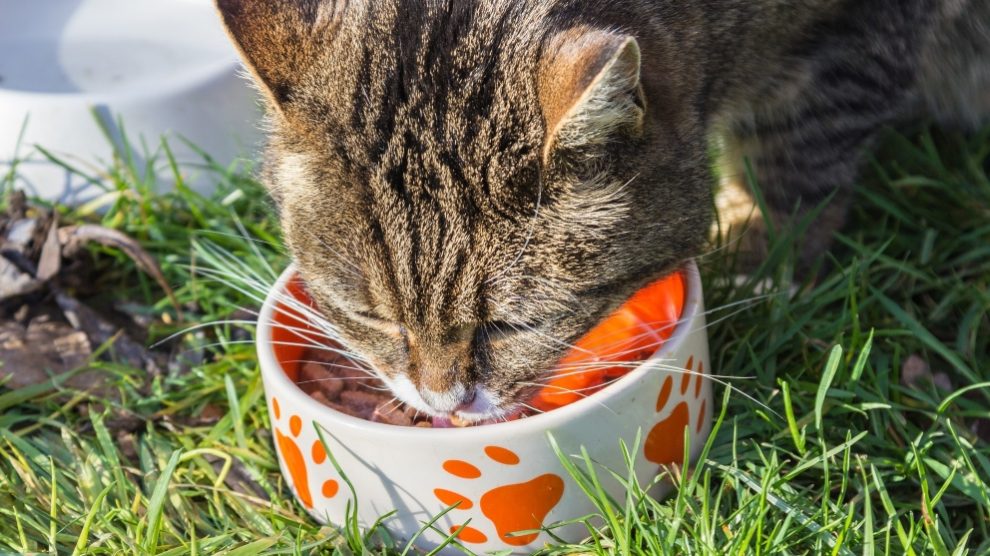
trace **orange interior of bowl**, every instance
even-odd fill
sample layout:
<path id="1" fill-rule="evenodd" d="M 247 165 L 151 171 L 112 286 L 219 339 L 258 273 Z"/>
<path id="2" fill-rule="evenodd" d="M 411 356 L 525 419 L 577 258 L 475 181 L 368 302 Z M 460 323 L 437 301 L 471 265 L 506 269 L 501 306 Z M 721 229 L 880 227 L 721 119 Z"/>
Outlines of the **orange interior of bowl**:
<path id="1" fill-rule="evenodd" d="M 618 309 L 578 341 L 573 349 L 561 359 L 553 376 L 528 404 L 541 411 L 547 411 L 570 404 L 589 395 L 632 370 L 637 362 L 651 357 L 673 333 L 683 311 L 686 292 L 683 272 L 677 272 L 643 288 Z M 316 331 L 300 313 L 284 300 L 276 304 L 273 317 L 272 340 L 275 357 L 290 380 L 297 382 L 300 362 L 308 345 L 326 344 L 327 339 Z M 313 308 L 313 303 L 301 279 L 297 276 L 287 283 L 286 293 L 299 302 Z"/>
<path id="2" fill-rule="evenodd" d="M 683 311 L 686 291 L 683 272 L 676 272 L 643 288 L 618 309 L 579 340 L 561 360 L 554 374 L 543 389 L 538 392 L 529 404 L 541 411 L 547 411 L 567 405 L 591 394 L 632 370 L 635 362 L 649 359 L 673 333 Z"/>
<path id="3" fill-rule="evenodd" d="M 296 382 L 304 353 L 308 346 L 327 344 L 326 338 L 320 336 L 316 330 L 300 312 L 285 301 L 279 301 L 276 305 L 273 315 L 272 338 L 273 350 L 276 359 L 290 380 Z M 286 285 L 286 294 L 306 306 L 313 307 L 313 303 L 301 279 L 296 275 Z"/>

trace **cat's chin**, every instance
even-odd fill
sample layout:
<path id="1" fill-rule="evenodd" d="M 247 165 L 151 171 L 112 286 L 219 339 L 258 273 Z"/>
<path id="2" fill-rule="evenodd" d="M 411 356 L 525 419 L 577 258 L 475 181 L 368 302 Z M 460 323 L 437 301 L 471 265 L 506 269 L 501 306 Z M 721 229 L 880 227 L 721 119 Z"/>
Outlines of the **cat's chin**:
<path id="1" fill-rule="evenodd" d="M 435 423 L 449 423 L 458 421 L 471 424 L 489 424 L 513 419 L 523 410 L 513 404 L 505 405 L 501 404 L 499 398 L 483 387 L 477 387 L 477 394 L 467 407 L 453 412 L 438 411 L 427 404 L 419 394 L 409 379 L 403 376 L 395 377 L 383 377 L 381 379 L 397 398 L 406 405 L 425 415 L 432 417 Z"/>
<path id="2" fill-rule="evenodd" d="M 503 407 L 498 397 L 493 394 L 487 389 L 481 386 L 476 386 L 476 396 L 467 407 L 454 412 L 457 418 L 472 423 L 490 421 L 504 420 L 508 414 L 507 408 Z"/>

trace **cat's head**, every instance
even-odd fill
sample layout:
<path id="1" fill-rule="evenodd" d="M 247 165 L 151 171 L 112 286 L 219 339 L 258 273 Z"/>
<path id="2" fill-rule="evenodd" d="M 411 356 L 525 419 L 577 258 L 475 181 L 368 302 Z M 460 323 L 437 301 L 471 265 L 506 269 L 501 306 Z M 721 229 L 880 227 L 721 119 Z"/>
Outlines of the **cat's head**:
<path id="1" fill-rule="evenodd" d="M 704 134 L 663 69 L 660 52 L 643 47 L 629 34 L 583 22 L 577 13 L 554 12 L 551 2 L 398 0 L 216 0 L 225 23 L 269 106 L 270 141 L 266 152 L 264 178 L 278 204 L 287 243 L 321 311 L 338 328 L 345 343 L 372 363 L 401 400 L 425 412 L 477 418 L 505 416 L 535 391 L 567 347 L 635 291 L 695 254 L 709 225 L 710 201 Z"/>

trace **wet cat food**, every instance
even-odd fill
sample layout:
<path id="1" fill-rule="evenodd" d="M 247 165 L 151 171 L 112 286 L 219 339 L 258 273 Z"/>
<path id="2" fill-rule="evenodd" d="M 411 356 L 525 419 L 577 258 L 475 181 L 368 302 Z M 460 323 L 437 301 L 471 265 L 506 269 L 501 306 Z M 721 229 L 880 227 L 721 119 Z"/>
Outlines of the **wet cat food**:
<path id="1" fill-rule="evenodd" d="M 321 403 L 345 414 L 371 421 L 403 426 L 432 426 L 429 416 L 420 414 L 404 404 L 399 403 L 382 382 L 365 371 L 358 368 L 349 360 L 333 351 L 310 348 L 305 352 L 299 370 L 297 383 L 302 390 Z"/>

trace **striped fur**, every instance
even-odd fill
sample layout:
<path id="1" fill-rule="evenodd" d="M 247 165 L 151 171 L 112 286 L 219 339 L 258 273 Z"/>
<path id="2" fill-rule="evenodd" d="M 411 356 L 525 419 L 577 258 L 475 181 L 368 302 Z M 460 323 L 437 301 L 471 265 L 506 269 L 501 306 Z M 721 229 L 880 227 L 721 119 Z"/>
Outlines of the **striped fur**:
<path id="1" fill-rule="evenodd" d="M 943 115 L 978 121 L 986 109 L 988 0 L 412 0 L 217 0 L 220 13 L 271 108 L 264 178 L 280 208 L 285 237 L 319 305 L 354 347 L 390 379 L 406 378 L 422 392 L 464 392 L 466 405 L 479 386 L 495 402 L 472 410 L 478 417 L 505 414 L 528 394 L 523 383 L 541 379 L 567 346 L 635 290 L 698 252 L 709 226 L 712 188 L 707 151 L 713 133 L 725 133 L 737 163 L 743 154 L 752 160 L 776 219 L 783 224 L 796 205 L 802 212 L 835 192 L 836 200 L 808 240 L 807 261 L 812 261 L 844 214 L 845 189 L 855 177 L 860 154 L 879 127 L 928 103 Z M 421 399 L 405 399 L 424 410 L 448 414 L 457 404 L 429 408 Z M 945 90 L 972 91 L 982 98 L 971 101 L 946 94 Z"/>

